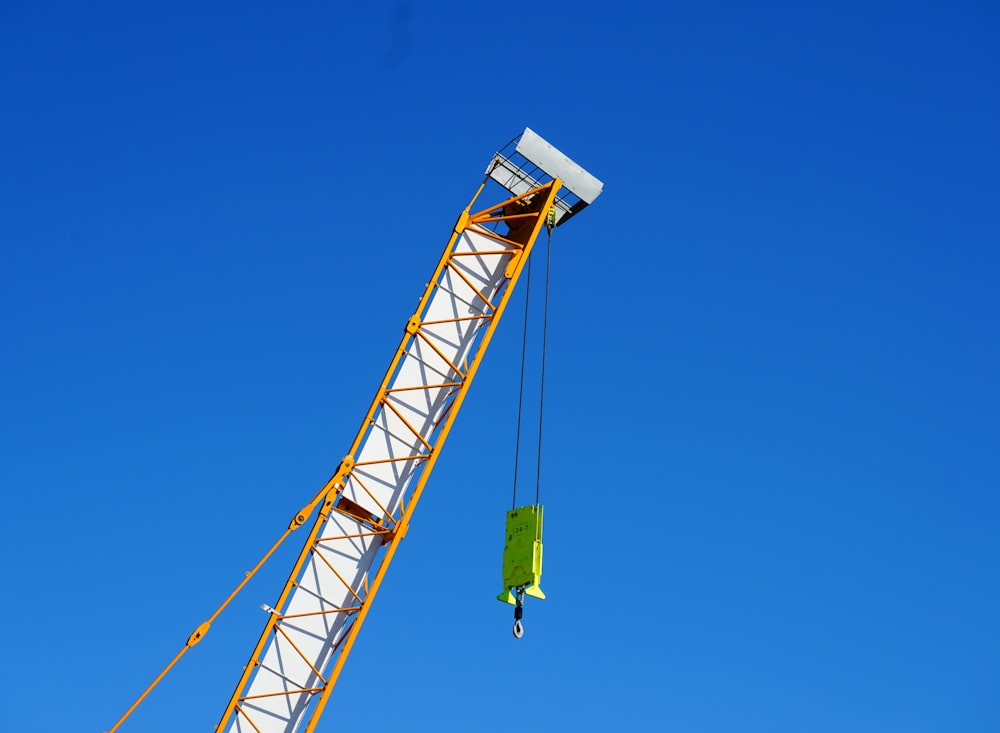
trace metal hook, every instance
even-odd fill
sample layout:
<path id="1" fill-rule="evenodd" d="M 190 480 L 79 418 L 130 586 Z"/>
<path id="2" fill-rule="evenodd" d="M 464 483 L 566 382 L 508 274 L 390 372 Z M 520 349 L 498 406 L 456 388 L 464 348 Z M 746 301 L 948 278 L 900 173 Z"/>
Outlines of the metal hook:
<path id="1" fill-rule="evenodd" d="M 523 613 L 523 598 L 524 592 L 523 588 L 518 588 L 516 592 L 516 603 L 514 611 L 514 616 L 513 635 L 518 639 L 522 638 L 524 632 L 521 620 Z"/>

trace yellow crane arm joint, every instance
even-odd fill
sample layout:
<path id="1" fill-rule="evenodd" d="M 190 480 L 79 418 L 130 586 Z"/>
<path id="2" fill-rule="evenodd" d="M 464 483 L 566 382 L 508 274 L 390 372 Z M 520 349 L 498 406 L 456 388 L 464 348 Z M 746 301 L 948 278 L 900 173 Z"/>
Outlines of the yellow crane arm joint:
<path id="1" fill-rule="evenodd" d="M 197 627 L 187 640 L 186 647 L 191 647 L 200 642 L 210 628 L 210 622 L 206 621 Z"/>
<path id="2" fill-rule="evenodd" d="M 354 457 L 349 455 L 343 458 L 337 470 L 321 491 L 293 517 L 289 525 L 289 530 L 296 530 L 305 523 L 318 505 L 325 500 L 328 502 L 332 499 L 331 495 L 335 495 L 342 489 L 345 484 L 347 476 L 354 467 Z"/>

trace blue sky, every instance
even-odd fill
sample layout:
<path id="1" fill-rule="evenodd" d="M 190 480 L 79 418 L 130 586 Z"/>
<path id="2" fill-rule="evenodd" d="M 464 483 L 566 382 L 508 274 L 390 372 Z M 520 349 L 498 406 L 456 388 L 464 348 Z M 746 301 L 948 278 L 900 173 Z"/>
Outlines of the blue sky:
<path id="1" fill-rule="evenodd" d="M 510 503 L 520 319 L 503 322 L 322 722 L 321 731 L 380 719 L 427 731 L 559 730 L 794 731 L 994 731 L 1000 728 L 1000 538 L 998 273 L 1000 11 L 991 2 L 509 5 L 444 3 L 267 6 L 259 3 L 49 3 L 0 7 L 0 309 L 0 454 L 2 581 L 7 614 L 5 731 L 106 730 L 327 478 L 346 450 L 447 235 L 494 150 L 529 125 L 606 182 L 604 196 L 554 237 L 542 490 L 546 511 L 545 601 L 527 606 L 525 639 L 511 638 L 509 608 L 497 603 L 504 512 Z M 122 731 L 208 730 L 217 721 L 289 567 L 291 546 L 249 588 Z"/>

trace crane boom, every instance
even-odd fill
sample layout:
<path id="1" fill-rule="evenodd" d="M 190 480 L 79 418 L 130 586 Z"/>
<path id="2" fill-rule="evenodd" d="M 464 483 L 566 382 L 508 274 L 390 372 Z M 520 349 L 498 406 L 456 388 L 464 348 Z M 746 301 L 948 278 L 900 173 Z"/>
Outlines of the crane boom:
<path id="1" fill-rule="evenodd" d="M 315 497 L 294 517 L 285 533 L 212 615 L 193 632 L 181 650 L 110 730 L 115 732 L 179 659 L 205 636 L 211 624 L 292 531 L 308 525 L 307 536 L 274 607 L 264 606 L 269 618 L 218 724 L 215 733 L 295 733 L 305 723 L 305 733 L 313 732 L 411 517 L 424 487 L 540 231 L 563 223 L 595 200 L 604 185 L 533 132 L 527 129 L 494 157 L 475 196 L 460 215 L 443 252 L 346 456 Z M 472 214 L 473 206 L 491 178 L 512 196 Z"/>
<path id="2" fill-rule="evenodd" d="M 215 731 L 222 733 L 293 733 L 305 722 L 305 732 L 312 733 L 401 538 L 405 535 L 413 510 L 537 236 L 555 207 L 562 181 L 556 178 L 475 214 L 469 213 L 483 186 L 460 217 L 414 315 L 408 320 L 403 336 L 348 454 L 326 486 L 320 509 L 302 549 L 252 655 Z M 501 221 L 510 229 L 500 236 L 496 231 Z"/>

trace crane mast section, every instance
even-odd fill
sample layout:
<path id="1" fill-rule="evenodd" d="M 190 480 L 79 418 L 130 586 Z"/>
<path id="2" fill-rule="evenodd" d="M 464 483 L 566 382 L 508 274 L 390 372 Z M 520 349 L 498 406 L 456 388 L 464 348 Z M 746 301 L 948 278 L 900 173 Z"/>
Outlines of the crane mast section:
<path id="1" fill-rule="evenodd" d="M 349 452 L 326 486 L 327 492 L 301 552 L 246 668 L 217 728 L 217 733 L 294 733 L 307 718 L 306 733 L 313 730 L 387 568 L 492 335 L 562 183 L 558 179 L 470 216 L 471 203 L 462 213 L 416 311 L 405 326 L 403 337 Z M 510 229 L 503 236 L 495 232 L 502 221 Z M 382 677 L 372 685 L 388 684 Z"/>

